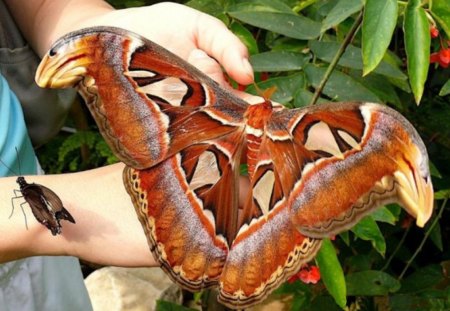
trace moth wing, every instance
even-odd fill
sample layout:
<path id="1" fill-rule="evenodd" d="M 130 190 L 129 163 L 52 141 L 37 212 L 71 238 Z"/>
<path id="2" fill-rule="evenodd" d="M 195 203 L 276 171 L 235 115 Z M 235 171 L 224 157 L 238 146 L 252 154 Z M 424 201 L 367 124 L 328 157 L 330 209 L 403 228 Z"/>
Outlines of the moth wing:
<path id="1" fill-rule="evenodd" d="M 53 211 L 55 215 L 56 219 L 60 220 L 63 219 L 73 223 L 76 223 L 74 218 L 73 217 L 65 207 L 64 207 L 62 202 L 58 195 L 52 190 L 44 186 L 40 185 L 42 191 L 44 196 L 46 199 L 47 203 Z"/>
<path id="2" fill-rule="evenodd" d="M 349 228 L 374 209 L 384 204 L 395 202 L 403 206 L 409 214 L 417 218 L 417 225 L 422 226 L 429 218 L 433 208 L 433 193 L 428 166 L 428 159 L 425 147 L 420 137 L 408 121 L 398 113 L 388 107 L 367 103 L 338 103 L 318 106 L 307 110 L 295 110 L 283 111 L 275 115 L 267 133 L 270 138 L 268 149 L 274 164 L 275 178 L 281 185 L 283 192 L 288 198 L 288 205 L 292 214 L 292 221 L 303 234 L 317 238 L 331 236 Z"/>
<path id="3" fill-rule="evenodd" d="M 47 190 L 51 190 L 39 184 L 31 183 L 22 189 L 22 193 L 25 199 L 29 205 L 33 214 L 37 221 L 44 225 L 55 235 L 60 233 L 60 225 L 58 220 L 56 219 L 54 211 L 51 208 L 53 207 L 49 203 L 50 198 L 46 196 L 48 193 L 46 195 Z"/>
<path id="4" fill-rule="evenodd" d="M 228 254 L 229 245 L 236 233 L 238 210 L 238 199 L 237 178 L 241 144 L 235 143 L 242 140 L 242 131 L 238 131 L 218 140 L 190 146 L 154 167 L 144 170 L 137 170 L 127 167 L 124 171 L 124 183 L 136 209 L 140 221 L 144 229 L 153 255 L 172 279 L 185 288 L 194 291 L 217 285 Z"/>
<path id="5" fill-rule="evenodd" d="M 218 138 L 230 134 L 238 126 L 242 124 L 247 103 L 220 87 L 211 79 L 194 67 L 158 45 L 136 34 L 112 27 L 94 27 L 70 33 L 58 40 L 50 51 L 42 60 L 36 75 L 36 82 L 43 87 L 63 88 L 76 85 L 84 98 L 104 137 L 116 155 L 129 166 L 140 169 L 153 166 L 190 145 Z"/>

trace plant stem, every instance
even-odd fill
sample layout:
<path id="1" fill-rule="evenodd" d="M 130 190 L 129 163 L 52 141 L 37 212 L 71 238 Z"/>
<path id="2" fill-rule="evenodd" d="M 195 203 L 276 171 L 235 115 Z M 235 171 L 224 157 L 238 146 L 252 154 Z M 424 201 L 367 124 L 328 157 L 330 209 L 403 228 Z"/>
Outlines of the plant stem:
<path id="1" fill-rule="evenodd" d="M 448 198 L 446 198 L 443 202 L 440 208 L 439 212 L 426 232 L 423 239 L 418 247 L 415 252 L 407 262 L 402 272 L 398 278 L 399 282 L 401 280 L 409 267 L 419 253 L 422 249 L 426 241 L 436 225 L 439 221 L 443 213 L 445 206 L 447 202 Z"/>
<path id="2" fill-rule="evenodd" d="M 361 10 L 359 14 L 341 45 L 329 65 L 318 87 L 317 87 L 313 97 L 309 105 L 313 105 L 317 102 L 324 87 L 338 63 L 341 57 L 345 51 L 347 47 L 352 41 L 360 26 L 362 22 L 363 16 L 363 10 Z"/>
<path id="3" fill-rule="evenodd" d="M 380 271 L 382 271 L 386 270 L 392 260 L 403 244 L 406 239 L 406 237 L 408 234 L 410 230 L 411 226 L 408 226 L 403 235 L 400 241 L 395 249 L 392 253 L 388 260 L 387 260 L 385 265 L 382 267 Z"/>

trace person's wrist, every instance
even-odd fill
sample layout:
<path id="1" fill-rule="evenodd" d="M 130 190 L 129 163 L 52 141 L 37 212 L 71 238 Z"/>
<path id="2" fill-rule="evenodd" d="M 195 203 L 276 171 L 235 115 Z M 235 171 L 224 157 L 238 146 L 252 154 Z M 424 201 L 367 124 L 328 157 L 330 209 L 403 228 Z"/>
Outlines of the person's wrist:
<path id="1" fill-rule="evenodd" d="M 37 51 L 40 56 L 43 56 L 59 38 L 70 32 L 84 28 L 90 27 L 103 24 L 105 19 L 109 19 L 108 15 L 116 11 L 114 8 L 106 6 L 101 6 L 93 8 L 82 14 L 77 14 L 61 13 L 61 15 L 65 17 L 57 21 L 57 26 L 47 32 L 48 36 L 37 41 Z M 70 5 L 63 10 L 71 10 Z"/>

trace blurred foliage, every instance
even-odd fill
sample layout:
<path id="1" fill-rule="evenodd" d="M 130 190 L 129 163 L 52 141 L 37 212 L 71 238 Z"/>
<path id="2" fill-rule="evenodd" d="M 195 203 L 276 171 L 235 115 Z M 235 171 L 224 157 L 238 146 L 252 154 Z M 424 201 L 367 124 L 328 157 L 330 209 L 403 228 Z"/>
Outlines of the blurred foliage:
<path id="1" fill-rule="evenodd" d="M 66 122 L 67 124 L 56 137 L 49 142 L 38 149 L 37 153 L 41 166 L 47 174 L 53 174 L 65 172 L 74 172 L 99 167 L 118 162 L 118 160 L 109 147 L 99 132 L 93 120 L 86 109 L 81 109 L 81 98 L 75 105 L 77 109 L 72 109 L 69 118 Z"/>
<path id="2" fill-rule="evenodd" d="M 411 0 L 407 1 L 387 0 L 252 0 L 248 1 L 228 0 L 190 0 L 185 4 L 219 18 L 247 45 L 256 74 L 256 82 L 260 88 L 278 87 L 273 99 L 290 107 L 302 107 L 314 102 L 358 100 L 382 103 L 395 107 L 413 123 L 422 137 L 428 149 L 436 195 L 436 212 L 424 229 L 415 228 L 410 218 L 396 205 L 387 206 L 365 218 L 351 230 L 340 235 L 332 242 L 326 242 L 317 260 L 324 281 L 314 285 L 307 285 L 298 281 L 284 285 L 271 296 L 288 298 L 292 310 L 338 310 L 345 305 L 351 310 L 450 310 L 450 286 L 449 209 L 445 203 L 450 194 L 450 68 L 444 68 L 441 63 L 430 63 L 430 53 L 439 53 L 448 49 L 450 32 L 450 2 L 446 0 Z M 40 160 L 49 172 L 74 171 L 111 163 L 114 158 L 96 131 L 93 121 L 86 130 L 69 135 L 63 134 L 40 151 Z M 113 5 L 119 8 L 152 4 L 156 1 L 109 0 Z M 435 39 L 430 36 L 430 29 L 437 29 L 440 33 Z M 160 310 L 171 310 L 170 304 L 159 303 Z M 247 86 L 246 91 L 256 93 L 254 86 Z M 59 150 L 57 158 L 52 151 Z"/>

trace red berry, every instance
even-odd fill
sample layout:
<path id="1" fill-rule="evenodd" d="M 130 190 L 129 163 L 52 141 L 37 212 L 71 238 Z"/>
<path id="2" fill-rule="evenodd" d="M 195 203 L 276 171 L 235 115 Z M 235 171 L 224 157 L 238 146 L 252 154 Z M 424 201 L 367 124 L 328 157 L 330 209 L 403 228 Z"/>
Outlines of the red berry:
<path id="1" fill-rule="evenodd" d="M 439 35 L 439 30 L 434 26 L 433 25 L 430 29 L 430 33 L 432 38 L 437 38 Z"/>

